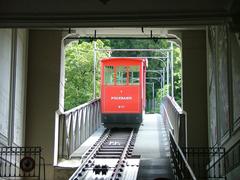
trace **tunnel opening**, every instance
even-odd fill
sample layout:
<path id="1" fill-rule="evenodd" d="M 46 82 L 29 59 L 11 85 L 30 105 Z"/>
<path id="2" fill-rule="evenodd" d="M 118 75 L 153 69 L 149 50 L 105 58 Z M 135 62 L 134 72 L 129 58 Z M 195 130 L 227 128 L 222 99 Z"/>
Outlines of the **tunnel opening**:
<path id="1" fill-rule="evenodd" d="M 64 109 L 68 110 L 93 99 L 100 96 L 100 60 L 105 57 L 139 57 L 148 59 L 148 64 L 146 78 L 147 82 L 146 89 L 146 112 L 151 113 L 159 111 L 159 105 L 163 97 L 167 95 L 174 97 L 177 102 L 181 107 L 182 103 L 182 85 L 181 42 L 179 38 L 171 33 L 168 33 L 168 30 L 164 28 L 80 28 L 71 30 L 72 33 L 68 35 L 64 39 L 64 60 L 62 64 L 65 70 L 64 87 Z"/>
<path id="2" fill-rule="evenodd" d="M 111 58 L 144 58 L 148 59 L 148 65 L 146 71 L 146 97 L 145 112 L 151 114 L 160 113 L 160 104 L 167 95 L 173 99 L 176 99 L 181 107 L 182 101 L 182 84 L 181 79 L 182 75 L 181 52 L 181 40 L 175 35 L 162 28 L 106 28 L 100 29 L 90 28 L 70 29 L 70 33 L 63 39 L 64 54 L 63 58 L 64 72 L 64 107 L 66 111 L 63 116 L 68 123 L 66 129 L 71 130 L 66 134 L 75 140 L 62 144 L 60 148 L 62 149 L 58 157 L 68 157 L 71 159 L 75 157 L 77 149 L 80 145 L 84 144 L 86 140 L 91 139 L 91 135 L 97 130 L 102 120 L 94 116 L 90 113 L 99 111 L 99 100 L 94 101 L 100 95 L 100 67 L 99 63 L 101 59 L 106 57 Z M 126 82 L 130 84 L 130 67 L 128 67 L 126 72 L 127 76 Z M 159 119 L 154 116 L 152 123 L 158 123 Z M 59 121 L 61 126 L 66 126 Z M 153 146 L 155 151 L 158 146 Z M 83 104 L 88 101 L 91 104 Z M 69 90 L 74 92 L 69 94 Z M 157 133 L 157 128 L 153 133 Z M 60 162 L 60 166 L 65 163 Z M 76 139 L 79 135 L 80 140 Z M 140 168 L 145 169 L 144 165 Z M 148 127 L 153 125 L 145 125 Z M 93 121 L 88 118 L 93 118 Z M 147 151 L 143 149 L 142 152 Z M 158 167 L 151 167 L 155 169 Z"/>

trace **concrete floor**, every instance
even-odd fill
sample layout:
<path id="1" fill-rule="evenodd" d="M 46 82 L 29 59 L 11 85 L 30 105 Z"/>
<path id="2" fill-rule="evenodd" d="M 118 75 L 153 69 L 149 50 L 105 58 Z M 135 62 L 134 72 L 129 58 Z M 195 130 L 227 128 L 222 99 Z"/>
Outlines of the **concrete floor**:
<path id="1" fill-rule="evenodd" d="M 166 129 L 165 129 L 163 120 L 159 114 L 148 114 L 144 116 L 143 123 L 139 130 L 136 141 L 135 146 L 133 153 L 135 155 L 141 155 L 140 165 L 139 169 L 138 178 L 140 180 L 152 180 L 160 178 L 174 179 L 170 163 L 169 154 L 170 154 L 169 147 L 168 139 Z"/>

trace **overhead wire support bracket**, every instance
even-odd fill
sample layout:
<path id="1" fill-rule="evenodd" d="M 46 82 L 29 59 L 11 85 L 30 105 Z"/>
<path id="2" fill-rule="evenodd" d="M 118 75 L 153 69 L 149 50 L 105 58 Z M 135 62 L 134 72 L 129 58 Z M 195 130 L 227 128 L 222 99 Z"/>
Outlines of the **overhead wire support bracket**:
<path id="1" fill-rule="evenodd" d="M 153 39 L 154 38 L 148 37 L 96 37 L 96 39 L 103 40 L 149 40 Z M 73 39 L 79 40 L 77 39 L 83 40 L 87 40 L 91 39 L 91 37 L 77 36 L 76 37 L 72 36 L 73 37 L 68 37 L 65 39 L 71 39 L 75 40 Z M 168 40 L 173 40 L 178 38 L 175 37 L 153 37 L 155 38 L 154 39 L 161 40 L 161 39 Z"/>
<path id="2" fill-rule="evenodd" d="M 97 32 L 98 31 L 94 30 L 94 41 L 98 40 L 97 39 Z"/>
<path id="3" fill-rule="evenodd" d="M 162 52 L 168 52 L 169 51 L 170 53 L 171 49 L 110 49 L 112 51 L 152 51 L 159 52 L 157 51 Z M 109 49 L 96 49 L 99 51 L 104 51 L 109 50 Z"/>

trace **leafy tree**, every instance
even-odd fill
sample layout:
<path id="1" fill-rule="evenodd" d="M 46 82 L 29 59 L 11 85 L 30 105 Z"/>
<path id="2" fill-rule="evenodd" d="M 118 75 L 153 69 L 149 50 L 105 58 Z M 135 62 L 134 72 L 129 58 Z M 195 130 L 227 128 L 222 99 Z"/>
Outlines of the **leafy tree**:
<path id="1" fill-rule="evenodd" d="M 174 97 L 177 103 L 181 106 L 181 93 L 182 87 L 181 89 L 182 83 L 182 73 L 181 64 L 181 49 L 174 44 L 173 47 L 173 58 L 174 74 Z M 164 85 L 163 89 L 157 89 L 157 97 L 158 101 L 161 101 L 163 97 L 167 95 L 167 94 L 168 87 L 171 92 L 171 84 L 169 85 L 165 84 L 167 85 Z"/>
<path id="2" fill-rule="evenodd" d="M 65 109 L 67 110 L 77 106 L 90 100 L 93 98 L 93 55 L 94 57 L 93 48 L 93 42 L 86 42 L 78 43 L 78 41 L 74 41 L 70 43 L 65 47 L 65 98 L 64 96 L 65 104 Z M 96 74 L 96 96 L 99 96 L 100 88 L 100 68 L 99 63 L 97 63 Z M 97 60 L 108 56 L 108 52 L 96 51 Z M 101 40 L 97 40 L 96 45 L 98 49 L 106 48 L 111 49 L 105 45 Z"/>
<path id="3" fill-rule="evenodd" d="M 174 56 L 174 97 L 177 103 L 181 106 L 182 100 L 181 94 L 182 88 L 182 68 L 181 53 L 181 49 L 175 45 L 174 46 L 174 52 L 173 50 Z"/>

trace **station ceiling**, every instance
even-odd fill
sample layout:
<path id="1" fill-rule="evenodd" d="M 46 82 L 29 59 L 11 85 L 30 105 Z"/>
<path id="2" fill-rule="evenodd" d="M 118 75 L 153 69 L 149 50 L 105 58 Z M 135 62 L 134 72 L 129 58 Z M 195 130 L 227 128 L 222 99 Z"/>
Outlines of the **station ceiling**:
<path id="1" fill-rule="evenodd" d="M 157 0 L 81 0 L 38 0 L 34 1 L 28 0 L 12 0 L 10 1 L 0 0 L 0 27 L 14 26 L 51 27 L 64 27 L 69 26 L 73 27 L 108 26 L 120 26 L 165 25 L 190 25 L 209 24 L 225 22 L 230 18 L 234 17 L 234 21 L 238 23 L 239 19 L 238 17 L 240 10 L 240 0 L 169 0 L 165 1 Z"/>

